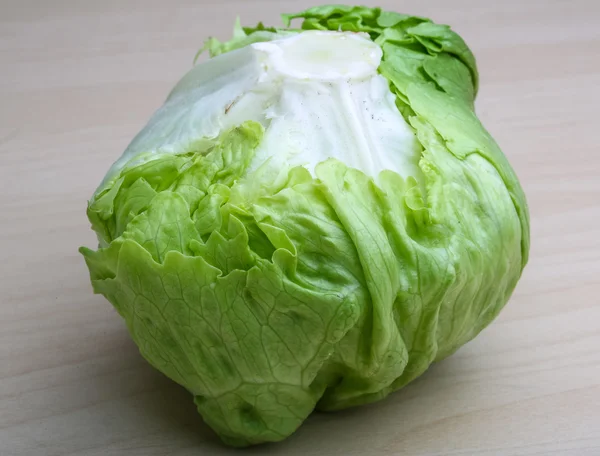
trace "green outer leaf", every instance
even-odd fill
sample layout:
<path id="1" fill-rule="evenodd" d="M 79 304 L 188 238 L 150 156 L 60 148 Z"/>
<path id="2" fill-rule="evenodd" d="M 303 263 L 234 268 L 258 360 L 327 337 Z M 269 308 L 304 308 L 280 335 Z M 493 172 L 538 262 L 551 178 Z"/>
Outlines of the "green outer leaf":
<path id="1" fill-rule="evenodd" d="M 436 24 L 428 22 L 424 22 L 417 25 L 406 30 L 407 34 L 416 38 L 422 45 L 426 47 L 430 54 L 434 55 L 444 52 L 456 57 L 465 64 L 470 71 L 472 76 L 473 92 L 476 93 L 478 84 L 478 75 L 475 58 L 460 36 L 451 30 L 449 26 Z"/>
<path id="2" fill-rule="evenodd" d="M 144 163 L 123 169 L 113 181 L 90 202 L 87 213 L 90 221 L 100 240 L 101 246 L 105 246 L 123 234 L 125 228 L 134 217 L 148 208 L 150 203 L 157 193 L 169 189 L 176 191 L 185 199 L 192 213 L 200 205 L 213 182 L 228 186 L 246 170 L 263 135 L 263 127 L 255 122 L 248 122 L 223 134 L 206 155 L 209 159 L 204 159 L 203 155 L 192 153 L 177 155 L 166 154 Z"/>
<path id="3" fill-rule="evenodd" d="M 345 273 L 346 249 L 352 249 L 351 242 L 341 251 L 344 233 L 311 179 L 269 197 L 263 196 L 253 208 L 255 225 L 264 232 L 275 248 L 272 259 L 262 259 L 249 249 L 248 231 L 235 215 L 240 209 L 227 203 L 223 208 L 223 224 L 204 244 L 195 230 L 185 201 L 179 194 L 166 190 L 153 199 L 148 210 L 134 219 L 126 231 L 107 248 L 94 252 L 82 249 L 91 273 L 95 291 L 105 295 L 126 320 L 132 336 L 150 363 L 193 393 L 201 413 L 227 442 L 238 445 L 281 439 L 293 432 L 312 410 L 327 384 L 319 375 L 324 362 L 333 354 L 334 346 L 355 323 L 359 313 L 356 295 L 358 267 Z M 295 246 L 299 238 L 319 226 L 323 229 L 319 245 L 300 246 L 300 255 Z M 322 259 L 328 250 L 341 268 L 319 274 L 314 268 L 323 266 Z M 299 210 L 289 215 L 290 201 Z M 195 243 L 192 254 L 187 247 Z"/>

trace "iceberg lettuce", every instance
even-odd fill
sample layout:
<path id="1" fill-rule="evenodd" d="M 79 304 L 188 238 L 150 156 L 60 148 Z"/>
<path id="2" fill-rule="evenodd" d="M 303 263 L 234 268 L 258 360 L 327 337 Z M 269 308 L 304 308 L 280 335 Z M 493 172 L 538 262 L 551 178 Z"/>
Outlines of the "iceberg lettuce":
<path id="1" fill-rule="evenodd" d="M 376 401 L 418 377 L 434 362 L 448 356 L 486 327 L 506 304 L 526 264 L 529 247 L 529 223 L 526 199 L 512 168 L 473 111 L 478 78 L 474 57 L 457 33 L 428 19 L 363 7 L 323 6 L 285 17 L 285 28 L 236 27 L 232 41 L 209 40 L 205 47 L 212 56 L 185 75 L 108 173 L 89 202 L 87 214 L 100 242 L 98 250 L 82 249 L 95 292 L 104 295 L 121 315 L 146 361 L 191 392 L 202 418 L 230 445 L 241 446 L 283 439 L 295 431 L 313 410 L 335 410 Z M 301 29 L 290 28 L 291 19 L 302 18 Z"/>

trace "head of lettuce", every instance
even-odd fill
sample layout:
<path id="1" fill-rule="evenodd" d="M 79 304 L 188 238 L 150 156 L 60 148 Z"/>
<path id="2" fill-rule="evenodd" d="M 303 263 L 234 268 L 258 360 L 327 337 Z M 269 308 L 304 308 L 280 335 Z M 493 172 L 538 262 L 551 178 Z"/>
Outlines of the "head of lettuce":
<path id="1" fill-rule="evenodd" d="M 191 392 L 200 414 L 227 444 L 238 446 L 281 440 L 293 433 L 314 409 L 335 410 L 376 401 L 412 381 L 433 363 L 453 353 L 490 323 L 506 303 L 526 264 L 529 247 L 529 219 L 524 194 L 508 162 L 473 112 L 478 80 L 474 57 L 461 38 L 447 27 L 422 18 L 362 7 L 324 6 L 284 17 L 287 26 L 293 18 L 303 18 L 301 29 L 236 26 L 231 42 L 207 41 L 211 58 L 186 74 L 106 176 L 89 203 L 88 217 L 99 238 L 99 250 L 82 249 L 95 292 L 104 295 L 121 315 L 145 360 Z"/>

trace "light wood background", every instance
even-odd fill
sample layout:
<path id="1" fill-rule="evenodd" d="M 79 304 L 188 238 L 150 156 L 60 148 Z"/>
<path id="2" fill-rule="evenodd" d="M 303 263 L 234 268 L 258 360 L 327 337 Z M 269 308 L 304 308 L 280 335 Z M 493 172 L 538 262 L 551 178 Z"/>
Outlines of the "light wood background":
<path id="1" fill-rule="evenodd" d="M 193 56 L 207 35 L 227 38 L 237 13 L 245 23 L 279 23 L 278 13 L 300 10 L 317 2 L 284 0 L 86 1 L 0 0 L 0 456 L 127 455 L 243 455 L 222 446 L 198 416 L 187 393 L 153 370 L 141 358 L 116 312 L 100 296 L 93 296 L 84 263 L 76 248 L 95 244 L 85 216 L 86 201 L 110 165 L 161 102 L 177 79 L 191 66 Z M 478 112 L 515 167 L 528 196 L 532 215 L 532 257 L 515 295 L 501 316 L 479 337 L 412 384 L 379 404 L 338 413 L 315 415 L 286 443 L 247 450 L 249 455 L 600 455 L 600 1 L 380 1 L 379 5 L 451 24 L 475 50 L 482 73 Z"/>

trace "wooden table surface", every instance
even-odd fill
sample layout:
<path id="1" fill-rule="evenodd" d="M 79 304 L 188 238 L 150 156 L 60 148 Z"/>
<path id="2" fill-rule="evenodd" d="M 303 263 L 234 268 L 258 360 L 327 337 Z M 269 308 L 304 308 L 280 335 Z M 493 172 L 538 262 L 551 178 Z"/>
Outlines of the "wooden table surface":
<path id="1" fill-rule="evenodd" d="M 224 448 L 196 413 L 191 396 L 144 363 L 118 315 L 102 297 L 93 295 L 79 245 L 94 246 L 95 240 L 85 216 L 86 201 L 110 165 L 162 101 L 173 84 L 191 65 L 193 56 L 207 35 L 227 38 L 237 13 L 245 23 L 279 23 L 278 13 L 300 10 L 317 2 L 262 0 L 185 0 L 180 2 L 121 0 L 89 1 L 0 0 L 0 391 L 0 456 L 117 455 L 239 455 L 245 453 Z M 593 1 L 454 1 L 410 2 L 380 0 L 381 6 L 430 17 L 453 26 L 475 50 L 482 78 L 477 112 L 516 168 L 529 199 L 532 218 L 532 251 L 530 263 L 509 305 L 488 329 L 450 358 L 432 367 L 422 378 L 378 404 L 333 414 L 315 414 L 288 442 L 247 450 L 250 455 L 600 455 L 600 86 L 600 3 Z"/>

